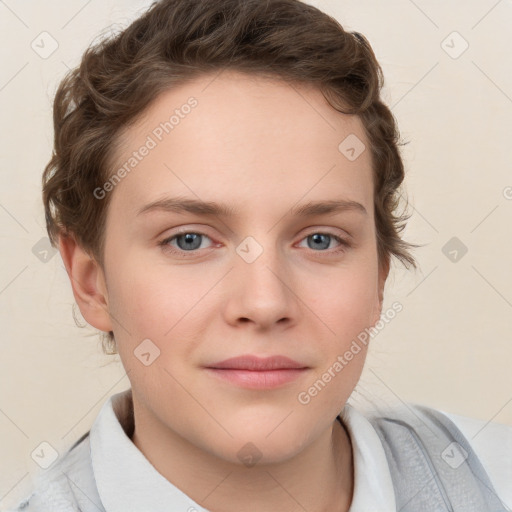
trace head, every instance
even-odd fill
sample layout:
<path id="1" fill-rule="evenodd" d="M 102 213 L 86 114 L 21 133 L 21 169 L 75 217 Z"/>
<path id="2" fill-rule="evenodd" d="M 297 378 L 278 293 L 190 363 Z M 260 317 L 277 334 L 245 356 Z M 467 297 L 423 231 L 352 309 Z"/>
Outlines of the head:
<path id="1" fill-rule="evenodd" d="M 86 50 L 81 62 L 60 84 L 54 102 L 55 151 L 43 175 L 43 192 L 49 238 L 61 251 L 79 308 L 87 322 L 105 334 L 105 352 L 119 354 L 141 408 L 196 445 L 232 460 L 245 441 L 253 441 L 269 460 L 290 455 L 313 440 L 336 417 L 353 390 L 362 371 L 367 347 L 363 348 L 310 403 L 302 405 L 296 398 L 335 363 L 359 333 L 379 320 L 391 257 L 416 268 L 409 244 L 399 237 L 408 216 L 397 211 L 405 171 L 399 152 L 399 134 L 393 115 L 380 99 L 382 72 L 368 41 L 360 33 L 346 31 L 333 18 L 297 0 L 160 0 L 122 32 Z M 297 379 L 271 390 L 247 389 L 216 379 L 204 367 L 241 354 L 286 355 L 308 368 Z M 267 435 L 291 409 L 288 427 Z M 209 404 L 208 415 L 197 403 Z"/>

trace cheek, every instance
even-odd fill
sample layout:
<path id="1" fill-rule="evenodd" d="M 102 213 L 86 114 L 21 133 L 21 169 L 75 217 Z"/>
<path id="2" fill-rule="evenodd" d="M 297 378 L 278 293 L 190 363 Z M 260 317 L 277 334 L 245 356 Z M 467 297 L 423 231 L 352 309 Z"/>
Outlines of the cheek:
<path id="1" fill-rule="evenodd" d="M 183 378 L 185 361 L 189 361 L 201 340 L 201 329 L 205 322 L 205 304 L 201 299 L 212 285 L 198 276 L 193 280 L 176 271 L 171 273 L 168 268 L 143 266 L 138 270 L 125 268 L 112 287 L 112 302 L 111 315 L 119 321 L 114 323 L 119 354 L 126 370 L 132 370 L 141 379 L 150 387 L 154 384 L 158 387 L 158 381 L 168 382 L 169 377 L 164 368 Z M 146 368 L 138 358 L 147 353 L 151 354 L 144 357 L 155 361 Z"/>
<path id="2" fill-rule="evenodd" d="M 155 267 L 149 268 L 141 263 L 138 269 L 136 265 L 122 271 L 109 293 L 113 298 L 111 312 L 126 323 L 129 331 L 133 331 L 147 337 L 151 335 L 162 338 L 182 319 L 201 296 L 201 289 L 189 279 L 185 279 L 179 272 L 169 273 L 168 269 Z"/>
<path id="3" fill-rule="evenodd" d="M 325 282 L 324 293 L 315 292 L 312 309 L 320 318 L 334 333 L 337 340 L 348 340 L 372 324 L 375 309 L 378 305 L 377 273 L 370 268 L 348 268 L 344 271 L 338 273 Z"/>
<path id="4" fill-rule="evenodd" d="M 317 290 L 307 295 L 312 312 L 311 335 L 315 340 L 316 350 L 320 356 L 318 370 L 311 384 L 319 379 L 317 388 L 322 389 L 325 384 L 326 391 L 318 394 L 318 401 L 315 397 L 316 406 L 327 407 L 333 403 L 339 403 L 340 399 L 346 398 L 359 379 L 365 361 L 369 340 L 368 329 L 372 324 L 378 297 L 376 280 L 378 275 L 370 268 L 356 268 L 352 267 L 335 273 L 327 280 L 322 293 Z"/>

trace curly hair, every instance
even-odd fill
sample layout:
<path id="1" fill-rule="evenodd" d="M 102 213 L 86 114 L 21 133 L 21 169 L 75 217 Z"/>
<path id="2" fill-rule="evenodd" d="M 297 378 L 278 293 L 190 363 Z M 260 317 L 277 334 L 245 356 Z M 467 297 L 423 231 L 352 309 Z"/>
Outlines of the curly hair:
<path id="1" fill-rule="evenodd" d="M 106 216 L 110 194 L 100 201 L 92 192 L 106 182 L 112 171 L 112 157 L 122 138 L 122 131 L 134 123 L 160 93 L 187 82 L 203 74 L 228 69 L 277 78 L 292 83 L 314 85 L 331 106 L 341 113 L 359 115 L 368 138 L 372 159 L 376 235 L 379 262 L 388 261 L 393 254 L 406 268 L 418 266 L 409 249 L 418 246 L 402 240 L 400 235 L 410 215 L 397 212 L 401 196 L 400 186 L 404 178 L 404 168 L 398 146 L 403 145 L 394 116 L 379 96 L 384 81 L 382 70 L 367 39 L 359 32 L 348 32 L 333 18 L 314 7 L 296 0 L 160 0 L 119 33 L 110 36 L 87 48 L 78 66 L 67 73 L 59 85 L 53 102 L 54 150 L 42 176 L 46 226 L 51 243 L 56 247 L 59 237 L 71 235 L 102 267 Z M 103 339 L 104 353 L 116 353 L 114 336 L 112 330 Z"/>

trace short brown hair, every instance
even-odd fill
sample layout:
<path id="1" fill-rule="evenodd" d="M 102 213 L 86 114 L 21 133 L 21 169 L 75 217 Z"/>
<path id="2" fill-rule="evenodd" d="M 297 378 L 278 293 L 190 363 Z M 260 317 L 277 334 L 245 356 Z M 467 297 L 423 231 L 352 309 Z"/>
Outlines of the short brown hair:
<path id="1" fill-rule="evenodd" d="M 388 262 L 392 254 L 407 267 L 418 268 L 409 248 L 418 246 L 402 240 L 400 235 L 410 215 L 397 212 L 401 193 L 399 188 L 404 178 L 404 168 L 398 147 L 403 144 L 393 115 L 380 98 L 383 74 L 368 40 L 358 32 L 348 32 L 333 18 L 317 9 L 298 0 L 162 0 L 153 3 L 149 9 L 120 33 L 104 39 L 86 49 L 79 66 L 68 73 L 58 87 L 53 104 L 54 152 L 43 173 L 43 196 L 48 234 L 53 245 L 57 245 L 58 237 L 69 234 L 103 266 L 105 223 L 110 194 L 99 201 L 92 192 L 106 182 L 111 174 L 112 157 L 118 144 L 121 129 L 130 125 L 160 93 L 206 73 L 226 69 L 274 77 L 293 83 L 315 85 L 332 107 L 340 112 L 358 115 L 363 123 L 372 155 L 376 233 L 379 263 Z M 116 353 L 112 330 L 102 348 L 107 353 Z"/>

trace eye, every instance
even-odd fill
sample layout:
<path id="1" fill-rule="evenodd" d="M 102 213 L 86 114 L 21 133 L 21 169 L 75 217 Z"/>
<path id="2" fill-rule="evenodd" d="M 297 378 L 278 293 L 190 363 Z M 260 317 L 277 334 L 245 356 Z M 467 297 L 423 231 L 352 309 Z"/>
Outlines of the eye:
<path id="1" fill-rule="evenodd" d="M 204 238 L 210 239 L 207 235 L 197 232 L 183 232 L 174 235 L 163 240 L 158 244 L 173 254 L 182 255 L 187 252 L 194 252 L 198 249 L 202 248 L 202 242 Z M 176 241 L 177 248 L 171 243 Z"/>
<path id="2" fill-rule="evenodd" d="M 181 257 L 187 257 L 187 253 L 197 253 L 199 249 L 205 249 L 202 242 L 206 239 L 211 241 L 210 237 L 203 233 L 191 231 L 184 231 L 163 239 L 159 244 L 165 251 Z M 346 240 L 332 233 L 324 232 L 315 232 L 308 235 L 301 240 L 307 240 L 307 246 L 315 252 L 327 253 L 331 255 L 339 253 L 351 247 L 351 244 Z M 329 248 L 333 240 L 338 243 L 338 247 L 331 251 L 323 250 Z"/>
<path id="3" fill-rule="evenodd" d="M 308 247 L 318 253 L 317 249 L 324 249 L 328 248 L 332 240 L 336 240 L 340 246 L 331 252 L 337 253 L 345 250 L 350 247 L 350 243 L 346 240 L 338 236 L 331 233 L 316 232 L 308 235 L 303 239 L 307 241 Z M 319 252 L 327 252 L 323 250 Z"/>

